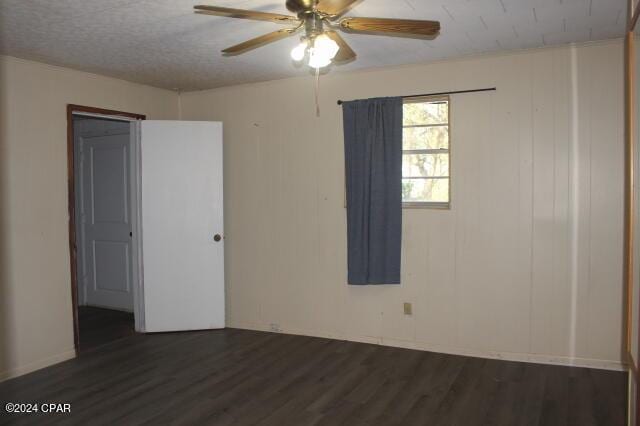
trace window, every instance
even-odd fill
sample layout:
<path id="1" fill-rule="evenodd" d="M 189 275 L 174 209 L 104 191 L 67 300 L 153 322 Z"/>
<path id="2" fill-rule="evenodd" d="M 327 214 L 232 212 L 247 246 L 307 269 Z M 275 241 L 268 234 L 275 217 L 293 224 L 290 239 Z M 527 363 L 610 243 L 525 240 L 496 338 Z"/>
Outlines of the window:
<path id="1" fill-rule="evenodd" d="M 403 107 L 403 154 L 402 177 L 402 198 L 404 207 L 433 207 L 448 208 L 450 200 L 450 149 L 449 126 L 449 97 L 432 97 L 406 100 Z"/>

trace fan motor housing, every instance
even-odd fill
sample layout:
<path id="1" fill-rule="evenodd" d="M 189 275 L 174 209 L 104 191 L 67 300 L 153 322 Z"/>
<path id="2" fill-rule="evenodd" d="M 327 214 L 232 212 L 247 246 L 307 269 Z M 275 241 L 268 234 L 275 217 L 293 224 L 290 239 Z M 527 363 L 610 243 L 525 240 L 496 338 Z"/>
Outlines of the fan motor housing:
<path id="1" fill-rule="evenodd" d="M 310 11 L 314 9 L 317 2 L 316 0 L 287 0 L 286 5 L 287 9 L 292 12 L 297 13 L 305 11 Z"/>

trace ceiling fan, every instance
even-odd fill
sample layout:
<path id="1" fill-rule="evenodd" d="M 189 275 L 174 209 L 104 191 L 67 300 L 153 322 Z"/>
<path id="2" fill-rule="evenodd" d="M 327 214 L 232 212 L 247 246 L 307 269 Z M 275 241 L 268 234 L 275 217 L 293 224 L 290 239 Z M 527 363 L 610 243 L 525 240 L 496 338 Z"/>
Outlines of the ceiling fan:
<path id="1" fill-rule="evenodd" d="M 440 23 L 435 21 L 359 17 L 341 17 L 360 0 L 286 0 L 286 8 L 297 16 L 203 5 L 194 6 L 196 13 L 236 18 L 265 21 L 294 26 L 269 33 L 228 48 L 221 51 L 226 55 L 236 55 L 288 37 L 304 29 L 304 34 L 301 38 L 301 43 L 290 52 L 293 60 L 299 62 L 307 58 L 309 67 L 319 69 L 333 63 L 344 63 L 356 59 L 356 54 L 339 34 L 336 29 L 350 33 L 371 34 L 425 39 L 437 36 L 440 30 Z"/>

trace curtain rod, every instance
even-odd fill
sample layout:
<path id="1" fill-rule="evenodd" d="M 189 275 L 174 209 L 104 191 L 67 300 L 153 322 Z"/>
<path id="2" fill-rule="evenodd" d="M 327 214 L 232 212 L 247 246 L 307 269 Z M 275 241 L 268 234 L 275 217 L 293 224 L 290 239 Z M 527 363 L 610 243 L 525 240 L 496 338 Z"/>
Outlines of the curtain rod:
<path id="1" fill-rule="evenodd" d="M 434 96 L 445 95 L 458 94 L 473 93 L 480 92 L 495 91 L 497 90 L 496 86 L 491 88 L 475 89 L 467 90 L 453 91 L 443 92 L 431 93 L 415 95 L 402 96 L 403 99 L 417 98 L 422 97 Z M 337 102 L 338 105 L 342 105 L 345 101 L 339 100 Z"/>

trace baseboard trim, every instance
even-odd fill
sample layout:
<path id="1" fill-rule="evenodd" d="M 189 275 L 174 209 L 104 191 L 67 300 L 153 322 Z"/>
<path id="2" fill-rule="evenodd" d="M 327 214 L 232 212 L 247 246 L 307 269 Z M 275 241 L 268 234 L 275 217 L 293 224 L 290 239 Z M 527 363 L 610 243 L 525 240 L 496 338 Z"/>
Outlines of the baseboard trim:
<path id="1" fill-rule="evenodd" d="M 21 366 L 0 372 L 0 382 L 24 375 L 35 371 L 76 357 L 76 353 L 74 349 L 72 349 L 56 355 Z"/>
<path id="2" fill-rule="evenodd" d="M 307 330 L 283 327 L 277 330 L 260 324 L 240 323 L 229 321 L 226 327 L 251 330 L 326 338 L 410 349 L 490 359 L 553 365 L 599 369 L 617 371 L 625 371 L 629 368 L 622 362 L 608 360 L 541 354 L 517 353 L 510 352 L 470 350 L 458 348 L 445 347 L 424 342 L 407 341 L 398 339 L 389 339 L 372 336 L 346 335 L 341 335 L 337 333 L 316 332 Z"/>

